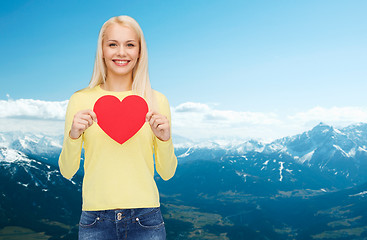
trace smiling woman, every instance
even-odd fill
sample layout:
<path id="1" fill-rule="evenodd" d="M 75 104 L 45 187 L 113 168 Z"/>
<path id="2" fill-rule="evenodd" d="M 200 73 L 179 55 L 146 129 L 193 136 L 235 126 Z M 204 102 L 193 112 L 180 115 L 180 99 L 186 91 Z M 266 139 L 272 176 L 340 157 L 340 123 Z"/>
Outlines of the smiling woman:
<path id="1" fill-rule="evenodd" d="M 59 160 L 60 171 L 64 177 L 69 179 L 73 177 L 79 167 L 81 150 L 83 145 L 85 150 L 82 212 L 79 224 L 79 239 L 126 239 L 165 239 L 166 235 L 165 227 L 160 208 L 159 193 L 154 178 L 154 166 L 161 177 L 165 180 L 170 179 L 175 173 L 177 162 L 173 147 L 171 136 L 171 120 L 170 109 L 167 99 L 163 94 L 151 89 L 148 73 L 147 49 L 142 30 L 135 20 L 127 16 L 112 17 L 102 26 L 99 36 L 93 75 L 88 88 L 79 91 L 73 94 L 69 101 L 66 113 L 63 148 Z"/>
<path id="2" fill-rule="evenodd" d="M 112 18 L 103 25 L 100 31 L 97 47 L 97 51 L 92 79 L 90 80 L 89 88 L 92 88 L 100 84 L 106 91 L 111 89 L 110 83 L 105 84 L 108 77 L 117 84 L 122 84 L 122 81 L 114 81 L 116 74 L 121 73 L 127 81 L 132 86 L 127 86 L 119 85 L 120 90 L 125 90 L 131 88 L 138 94 L 144 96 L 147 100 L 149 105 L 153 110 L 155 107 L 154 100 L 148 73 L 148 57 L 147 48 L 144 35 L 138 23 L 132 18 L 125 16 Z"/>
<path id="3" fill-rule="evenodd" d="M 110 26 L 106 31 L 102 49 L 103 49 L 103 55 L 105 62 L 107 66 L 107 74 L 110 79 L 114 78 L 118 78 L 122 75 L 127 77 L 131 79 L 132 70 L 138 60 L 140 47 L 138 43 L 138 36 L 133 30 L 128 27 L 123 26 L 115 24 Z M 108 86 L 104 86 L 107 90 Z"/>

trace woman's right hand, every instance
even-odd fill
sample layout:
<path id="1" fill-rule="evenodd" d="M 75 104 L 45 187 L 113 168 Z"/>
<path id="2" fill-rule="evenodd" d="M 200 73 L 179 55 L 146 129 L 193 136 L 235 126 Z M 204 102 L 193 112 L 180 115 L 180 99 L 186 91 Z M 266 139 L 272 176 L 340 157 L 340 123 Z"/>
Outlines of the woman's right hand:
<path id="1" fill-rule="evenodd" d="M 87 110 L 82 110 L 78 112 L 74 115 L 74 117 L 71 129 L 69 133 L 69 135 L 72 139 L 76 139 L 80 137 L 83 132 L 93 124 L 93 120 L 95 122 L 97 122 L 97 117 L 95 113 L 91 110 L 89 109 L 85 109 Z"/>

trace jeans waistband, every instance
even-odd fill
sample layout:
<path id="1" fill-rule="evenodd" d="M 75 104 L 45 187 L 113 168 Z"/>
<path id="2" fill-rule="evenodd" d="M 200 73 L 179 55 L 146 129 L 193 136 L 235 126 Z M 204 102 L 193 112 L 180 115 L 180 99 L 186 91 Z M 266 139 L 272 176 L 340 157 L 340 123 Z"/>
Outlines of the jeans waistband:
<path id="1" fill-rule="evenodd" d="M 161 208 L 157 207 L 152 207 L 154 208 L 145 208 L 125 209 L 117 209 L 109 210 L 89 211 L 82 211 L 88 214 L 91 214 L 97 217 L 104 219 L 113 220 L 111 221 L 129 220 L 133 218 L 139 217 L 147 214 L 154 213 L 154 212 L 159 210 Z"/>

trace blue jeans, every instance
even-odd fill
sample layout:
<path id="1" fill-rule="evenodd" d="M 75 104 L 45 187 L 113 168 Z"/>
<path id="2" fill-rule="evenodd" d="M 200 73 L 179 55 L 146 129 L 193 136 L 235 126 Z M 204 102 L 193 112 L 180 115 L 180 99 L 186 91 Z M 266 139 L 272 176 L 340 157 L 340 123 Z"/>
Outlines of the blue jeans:
<path id="1" fill-rule="evenodd" d="M 147 208 L 127 209 L 113 210 L 91 211 L 82 211 L 82 212 L 79 224 L 79 240 L 119 240 L 123 239 L 132 240 L 166 240 L 166 233 L 163 218 L 159 207 L 156 208 Z"/>

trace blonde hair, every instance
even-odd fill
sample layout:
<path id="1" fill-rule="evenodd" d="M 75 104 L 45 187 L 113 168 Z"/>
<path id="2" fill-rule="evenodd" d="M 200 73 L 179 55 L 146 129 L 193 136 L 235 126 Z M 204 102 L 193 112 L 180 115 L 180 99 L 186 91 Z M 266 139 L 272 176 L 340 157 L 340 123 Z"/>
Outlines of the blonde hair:
<path id="1" fill-rule="evenodd" d="M 150 82 L 149 78 L 148 69 L 148 57 L 147 48 L 143 32 L 136 20 L 128 16 L 117 16 L 111 18 L 103 24 L 99 33 L 97 48 L 94 67 L 92 77 L 88 87 L 93 88 L 98 85 L 106 82 L 106 66 L 103 57 L 102 46 L 105 35 L 106 29 L 113 24 L 119 24 L 130 28 L 135 31 L 139 39 L 140 51 L 139 58 L 133 70 L 132 77 L 133 75 L 132 91 L 137 94 L 143 97 L 147 100 L 150 109 L 155 109 L 155 103 L 153 93 Z"/>

